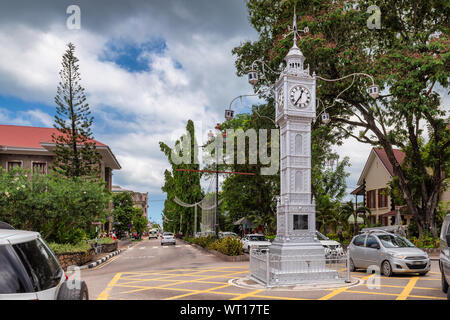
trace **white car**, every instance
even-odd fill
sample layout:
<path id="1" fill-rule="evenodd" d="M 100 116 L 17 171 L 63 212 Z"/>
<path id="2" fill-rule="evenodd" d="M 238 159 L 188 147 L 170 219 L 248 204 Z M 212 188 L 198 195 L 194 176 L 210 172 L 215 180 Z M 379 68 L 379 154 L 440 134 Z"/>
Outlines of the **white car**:
<path id="1" fill-rule="evenodd" d="M 232 232 L 219 232 L 219 238 L 223 238 L 230 237 L 236 239 L 238 238 L 238 235 L 236 233 Z"/>
<path id="2" fill-rule="evenodd" d="M 88 290 L 85 282 L 77 280 L 68 280 L 56 257 L 41 238 L 39 233 L 35 232 L 16 230 L 9 228 L 4 230 L 4 224 L 0 229 L 0 300 L 88 300 Z"/>
<path id="3" fill-rule="evenodd" d="M 338 242 L 330 239 L 318 231 L 316 231 L 316 235 L 318 239 L 321 243 L 325 250 L 325 257 L 328 258 L 338 258 L 343 256 L 344 255 L 344 251 L 342 245 Z"/>
<path id="4" fill-rule="evenodd" d="M 265 238 L 265 236 L 261 234 L 251 234 L 243 237 L 241 240 L 243 247 L 243 251 L 246 252 L 250 252 L 251 247 L 255 247 L 260 249 L 264 249 L 269 247 L 271 244 L 271 242 Z"/>
<path id="5" fill-rule="evenodd" d="M 169 244 L 176 245 L 176 240 L 173 234 L 173 233 L 168 232 L 164 232 L 161 237 L 161 246 L 163 246 L 165 244 Z"/>
<path id="6" fill-rule="evenodd" d="M 157 230 L 150 230 L 149 233 L 149 238 L 148 236 L 149 241 L 151 239 L 156 239 L 158 238 L 158 234 Z"/>

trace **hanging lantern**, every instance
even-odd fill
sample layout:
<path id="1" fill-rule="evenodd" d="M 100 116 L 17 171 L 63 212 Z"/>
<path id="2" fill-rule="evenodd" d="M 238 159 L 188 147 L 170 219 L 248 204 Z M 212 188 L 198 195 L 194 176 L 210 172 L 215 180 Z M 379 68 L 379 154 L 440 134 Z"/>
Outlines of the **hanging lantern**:
<path id="1" fill-rule="evenodd" d="M 378 85 L 374 85 L 370 86 L 367 90 L 367 93 L 373 98 L 375 99 L 378 98 L 379 94 L 379 89 Z"/>
<path id="2" fill-rule="evenodd" d="M 327 124 L 331 121 L 330 116 L 328 113 L 324 112 L 322 115 L 322 122 L 326 124 Z"/>
<path id="3" fill-rule="evenodd" d="M 225 119 L 228 121 L 232 119 L 233 119 L 234 115 L 234 110 L 228 109 L 229 110 L 225 110 Z"/>
<path id="4" fill-rule="evenodd" d="M 248 80 L 251 85 L 255 85 L 258 81 L 258 73 L 256 71 L 252 70 L 248 73 Z"/>

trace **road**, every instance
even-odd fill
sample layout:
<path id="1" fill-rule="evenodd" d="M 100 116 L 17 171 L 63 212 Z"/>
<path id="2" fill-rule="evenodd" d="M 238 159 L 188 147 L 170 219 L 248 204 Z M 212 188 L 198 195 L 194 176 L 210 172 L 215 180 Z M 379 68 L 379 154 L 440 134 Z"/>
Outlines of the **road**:
<path id="1" fill-rule="evenodd" d="M 357 286 L 338 288 L 296 290 L 256 288 L 247 288 L 234 285 L 230 279 L 244 278 L 249 272 L 249 262 L 224 262 L 215 256 L 180 242 L 175 246 L 160 246 L 160 240 L 144 240 L 96 268 L 83 270 L 80 277 L 88 283 L 90 299 L 111 300 L 166 300 L 183 299 L 202 300 L 206 299 L 217 300 L 250 300 L 255 299 L 262 300 L 266 299 L 289 300 L 348 300 L 446 300 L 446 295 L 440 290 L 440 276 L 437 262 L 433 261 L 431 270 L 426 276 L 408 275 L 398 275 L 389 278 L 358 272 L 352 273 L 352 277 L 361 281 Z"/>

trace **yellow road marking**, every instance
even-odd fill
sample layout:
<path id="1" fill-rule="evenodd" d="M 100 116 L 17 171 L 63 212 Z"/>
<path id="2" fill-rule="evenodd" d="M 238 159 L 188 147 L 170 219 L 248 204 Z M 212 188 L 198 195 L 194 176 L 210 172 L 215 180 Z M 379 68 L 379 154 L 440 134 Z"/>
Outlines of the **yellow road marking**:
<path id="1" fill-rule="evenodd" d="M 114 285 L 116 284 L 122 274 L 123 273 L 117 273 L 109 283 L 107 287 L 101 292 L 97 298 L 97 300 L 107 300 L 109 296 L 109 293 Z"/>
<path id="2" fill-rule="evenodd" d="M 404 289 L 401 293 L 397 298 L 396 300 L 406 300 L 409 295 L 415 286 L 417 282 L 419 279 L 419 277 L 413 277 L 408 283 Z"/>
<path id="3" fill-rule="evenodd" d="M 409 297 L 416 298 L 423 298 L 434 299 L 447 300 L 447 298 L 441 297 L 424 296 L 416 295 L 409 295 Z"/>
<path id="4" fill-rule="evenodd" d="M 231 284 L 227 284 L 225 285 L 224 285 L 207 289 L 205 290 L 198 290 L 195 292 L 188 293 L 181 295 L 175 296 L 165 299 L 166 300 L 170 300 L 177 299 L 179 298 L 188 296 L 193 295 L 204 293 L 207 293 L 211 291 L 227 287 L 231 286 L 229 285 Z"/>
<path id="5" fill-rule="evenodd" d="M 118 259 L 121 256 L 117 256 L 115 257 L 114 257 L 110 259 L 108 260 L 110 261 L 105 262 L 102 264 L 100 264 L 100 265 L 90 269 L 90 270 L 94 271 L 92 270 L 98 270 L 108 265 Z"/>
<path id="6" fill-rule="evenodd" d="M 136 288 L 140 288 L 135 290 L 130 291 L 122 292 L 119 294 L 131 293 L 148 290 L 154 289 L 158 289 L 180 291 L 186 291 L 195 292 L 192 294 L 195 294 L 204 291 L 202 290 L 194 290 L 179 288 L 168 288 L 169 286 L 173 286 L 181 284 L 193 282 L 192 280 L 181 280 L 179 281 L 159 286 L 132 286 L 128 285 L 116 284 L 116 286 Z M 195 280 L 205 280 L 213 278 L 221 277 L 226 276 L 230 276 L 239 273 L 243 273 L 247 271 L 240 271 L 238 272 L 234 272 L 223 275 L 217 275 L 205 277 Z M 217 288 L 225 287 L 229 286 L 229 284 L 225 285 Z M 209 290 L 211 289 L 206 289 Z"/>
<path id="7" fill-rule="evenodd" d="M 254 295 L 251 297 L 264 298 L 272 299 L 287 300 L 312 300 L 310 299 L 299 298 L 285 297 L 273 296 L 261 295 Z"/>
<path id="8" fill-rule="evenodd" d="M 351 287 L 344 287 L 342 288 L 336 289 L 330 293 L 318 299 L 321 300 L 328 300 L 337 295 L 343 292 L 344 292 L 350 288 Z M 374 276 L 376 274 L 371 274 L 361 278 L 361 280 L 365 280 L 369 279 L 369 278 Z"/>
<path id="9" fill-rule="evenodd" d="M 253 296 L 253 295 L 266 290 L 262 289 L 258 289 L 260 290 L 256 290 L 245 294 L 242 294 L 236 297 L 231 299 L 232 300 L 240 300 L 248 297 Z"/>

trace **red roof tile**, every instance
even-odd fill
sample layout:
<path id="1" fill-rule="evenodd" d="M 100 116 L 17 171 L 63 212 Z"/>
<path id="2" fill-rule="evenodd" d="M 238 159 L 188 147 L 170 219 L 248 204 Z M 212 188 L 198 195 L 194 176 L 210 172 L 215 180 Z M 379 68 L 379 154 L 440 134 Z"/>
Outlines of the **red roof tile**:
<path id="1" fill-rule="evenodd" d="M 31 127 L 25 126 L 4 125 L 0 125 L 0 146 L 31 148 L 38 148 L 43 149 L 40 143 L 52 143 L 52 134 L 59 135 L 59 131 L 54 128 Z M 93 139 L 97 146 L 105 146 L 105 145 Z"/>
<path id="2" fill-rule="evenodd" d="M 377 148 L 373 148 L 374 151 L 378 156 L 388 171 L 391 176 L 394 176 L 393 167 L 389 160 L 385 151 L 384 148 Z M 393 149 L 394 155 L 399 164 L 403 164 L 402 163 L 405 157 L 405 153 L 402 151 L 397 149 Z"/>

